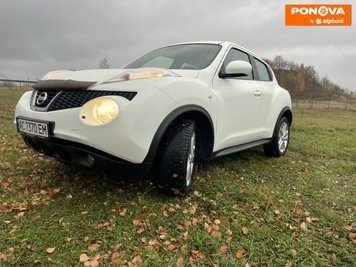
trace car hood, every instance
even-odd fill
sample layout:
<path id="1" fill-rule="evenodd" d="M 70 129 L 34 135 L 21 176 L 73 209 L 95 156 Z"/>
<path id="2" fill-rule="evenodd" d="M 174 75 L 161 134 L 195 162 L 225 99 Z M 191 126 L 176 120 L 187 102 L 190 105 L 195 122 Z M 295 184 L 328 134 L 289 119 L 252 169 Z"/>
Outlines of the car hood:
<path id="1" fill-rule="evenodd" d="M 127 82 L 119 77 L 123 75 L 123 74 L 135 70 L 131 69 L 90 69 L 92 70 L 64 71 L 58 71 L 50 72 L 37 83 L 33 87 L 36 89 L 58 89 L 59 87 L 65 90 L 76 89 L 90 89 L 91 86 L 95 86 L 101 84 L 117 82 Z M 199 70 L 164 70 L 179 76 L 177 77 L 193 78 L 197 78 L 199 74 Z M 146 79 L 139 79 L 142 80 L 146 80 L 159 79 L 161 78 L 150 78 Z"/>

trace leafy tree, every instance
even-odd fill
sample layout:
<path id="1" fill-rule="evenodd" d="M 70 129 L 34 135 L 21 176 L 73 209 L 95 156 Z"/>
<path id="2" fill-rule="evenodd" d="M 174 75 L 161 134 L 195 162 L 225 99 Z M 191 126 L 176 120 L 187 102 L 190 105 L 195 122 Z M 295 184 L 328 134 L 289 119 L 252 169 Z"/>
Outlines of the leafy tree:
<path id="1" fill-rule="evenodd" d="M 292 61 L 286 61 L 282 56 L 278 55 L 272 60 L 266 59 L 265 60 L 273 69 L 278 81 L 280 85 L 288 90 L 292 93 L 305 93 L 313 95 L 321 95 L 325 94 L 332 95 L 340 95 L 345 94 L 346 90 L 335 84 L 328 79 L 328 77 L 324 77 L 320 79 L 319 73 L 316 70 L 314 66 L 305 66 L 303 63 L 299 64 Z"/>
<path id="2" fill-rule="evenodd" d="M 110 67 L 110 65 L 107 59 L 105 58 L 107 57 L 103 57 L 102 60 L 101 58 L 98 64 L 98 67 L 101 69 L 109 69 Z"/>

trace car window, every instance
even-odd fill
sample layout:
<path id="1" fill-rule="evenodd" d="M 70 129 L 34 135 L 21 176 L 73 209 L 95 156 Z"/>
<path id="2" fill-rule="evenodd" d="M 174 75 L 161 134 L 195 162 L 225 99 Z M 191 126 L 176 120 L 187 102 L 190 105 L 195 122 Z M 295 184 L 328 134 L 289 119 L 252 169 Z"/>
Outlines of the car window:
<path id="1" fill-rule="evenodd" d="M 238 60 L 246 61 L 246 62 L 250 63 L 249 57 L 247 53 L 241 51 L 233 48 L 228 53 L 224 61 L 222 68 L 225 69 L 226 67 L 231 61 Z M 233 79 L 244 79 L 251 80 L 253 79 L 252 72 L 250 75 L 242 77 L 236 77 Z"/>
<path id="2" fill-rule="evenodd" d="M 170 69 L 203 69 L 209 66 L 215 58 L 221 49 L 221 45 L 211 44 L 185 44 L 181 45 L 176 45 L 165 47 L 152 51 L 124 67 L 126 69 L 133 69 L 145 67 L 156 67 Z"/>
<path id="3" fill-rule="evenodd" d="M 272 79 L 269 70 L 268 72 L 268 67 L 262 62 L 259 60 L 255 58 L 254 58 L 256 65 L 259 76 L 259 80 L 264 81 L 272 81 Z"/>
<path id="4" fill-rule="evenodd" d="M 168 57 L 162 56 L 158 56 L 148 61 L 141 66 L 142 67 L 161 66 L 159 67 L 169 69 L 172 65 L 174 61 L 174 59 Z"/>

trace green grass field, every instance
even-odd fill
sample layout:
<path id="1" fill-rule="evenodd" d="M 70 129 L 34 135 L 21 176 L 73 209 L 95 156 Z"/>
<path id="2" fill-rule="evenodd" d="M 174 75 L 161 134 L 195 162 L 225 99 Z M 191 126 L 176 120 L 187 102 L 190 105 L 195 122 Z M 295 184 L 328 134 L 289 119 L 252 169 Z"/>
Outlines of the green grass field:
<path id="1" fill-rule="evenodd" d="M 356 266 L 356 113 L 336 110 L 295 109 L 289 151 L 285 157 L 273 159 L 264 156 L 262 148 L 258 148 L 213 161 L 198 170 L 194 193 L 187 197 L 167 197 L 145 182 L 127 182 L 108 174 L 82 170 L 63 164 L 28 150 L 13 126 L 13 116 L 16 103 L 23 91 L 1 89 L 0 97 L 0 266 L 75 266 L 121 265 L 130 266 L 309 266 Z"/>

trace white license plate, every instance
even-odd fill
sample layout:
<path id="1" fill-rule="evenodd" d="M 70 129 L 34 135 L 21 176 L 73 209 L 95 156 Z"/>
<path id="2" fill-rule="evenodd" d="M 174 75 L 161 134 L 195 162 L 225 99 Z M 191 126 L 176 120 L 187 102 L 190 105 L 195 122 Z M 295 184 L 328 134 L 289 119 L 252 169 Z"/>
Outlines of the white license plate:
<path id="1" fill-rule="evenodd" d="M 17 118 L 17 125 L 19 132 L 20 132 L 32 135 L 44 137 L 49 137 L 49 123 L 45 122 L 40 122 L 22 119 Z"/>

